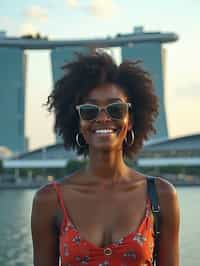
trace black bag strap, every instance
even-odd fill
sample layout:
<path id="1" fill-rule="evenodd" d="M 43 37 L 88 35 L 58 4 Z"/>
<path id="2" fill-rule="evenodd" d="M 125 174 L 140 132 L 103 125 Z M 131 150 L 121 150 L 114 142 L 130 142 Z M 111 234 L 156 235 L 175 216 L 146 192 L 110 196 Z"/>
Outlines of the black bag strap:
<path id="1" fill-rule="evenodd" d="M 150 200 L 151 204 L 151 208 L 154 218 L 154 230 L 155 238 L 154 236 L 155 242 L 154 242 L 153 261 L 153 265 L 157 265 L 158 251 L 159 239 L 160 229 L 159 231 L 160 219 L 160 209 L 158 197 L 156 189 L 155 179 L 157 178 L 150 176 L 148 176 L 147 179 L 147 190 Z"/>

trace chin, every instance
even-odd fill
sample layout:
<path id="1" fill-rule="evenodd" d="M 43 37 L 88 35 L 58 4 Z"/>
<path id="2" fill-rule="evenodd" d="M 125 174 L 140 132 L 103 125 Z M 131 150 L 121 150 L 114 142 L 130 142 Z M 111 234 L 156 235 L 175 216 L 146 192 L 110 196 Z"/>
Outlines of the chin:
<path id="1" fill-rule="evenodd" d="M 92 145 L 92 149 L 98 151 L 110 152 L 119 150 L 119 147 L 121 147 L 121 145 L 114 143 L 94 143 L 96 144 Z"/>

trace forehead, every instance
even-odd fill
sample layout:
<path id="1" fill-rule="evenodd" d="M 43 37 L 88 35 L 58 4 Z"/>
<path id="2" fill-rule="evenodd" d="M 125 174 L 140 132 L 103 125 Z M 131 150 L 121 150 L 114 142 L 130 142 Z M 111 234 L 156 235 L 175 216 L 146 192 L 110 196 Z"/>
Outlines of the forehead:
<path id="1" fill-rule="evenodd" d="M 125 93 L 122 88 L 114 84 L 106 84 L 97 87 L 91 90 L 88 94 L 86 98 L 86 101 L 103 102 L 110 102 L 118 100 L 125 101 L 127 101 L 127 97 Z"/>

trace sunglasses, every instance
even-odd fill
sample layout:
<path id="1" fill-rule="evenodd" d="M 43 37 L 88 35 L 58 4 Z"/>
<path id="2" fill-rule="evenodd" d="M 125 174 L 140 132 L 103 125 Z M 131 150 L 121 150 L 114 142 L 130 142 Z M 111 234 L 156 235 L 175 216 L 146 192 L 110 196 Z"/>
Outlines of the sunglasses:
<path id="1" fill-rule="evenodd" d="M 98 106 L 93 104 L 83 104 L 76 106 L 77 112 L 78 110 L 79 115 L 82 120 L 91 121 L 96 119 L 101 111 L 104 110 L 108 116 L 112 119 L 118 120 L 122 120 L 126 115 L 127 114 L 130 107 L 131 107 L 131 103 L 120 102 L 117 102 L 109 104 L 107 106 L 101 107 Z"/>

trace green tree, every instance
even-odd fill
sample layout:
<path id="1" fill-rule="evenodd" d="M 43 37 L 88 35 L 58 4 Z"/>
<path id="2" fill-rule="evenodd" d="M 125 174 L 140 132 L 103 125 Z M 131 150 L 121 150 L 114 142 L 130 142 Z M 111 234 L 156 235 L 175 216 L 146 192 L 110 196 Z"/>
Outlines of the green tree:
<path id="1" fill-rule="evenodd" d="M 87 164 L 87 160 L 70 160 L 67 164 L 65 170 L 66 170 L 66 174 L 70 174 L 78 170 L 83 167 Z"/>

